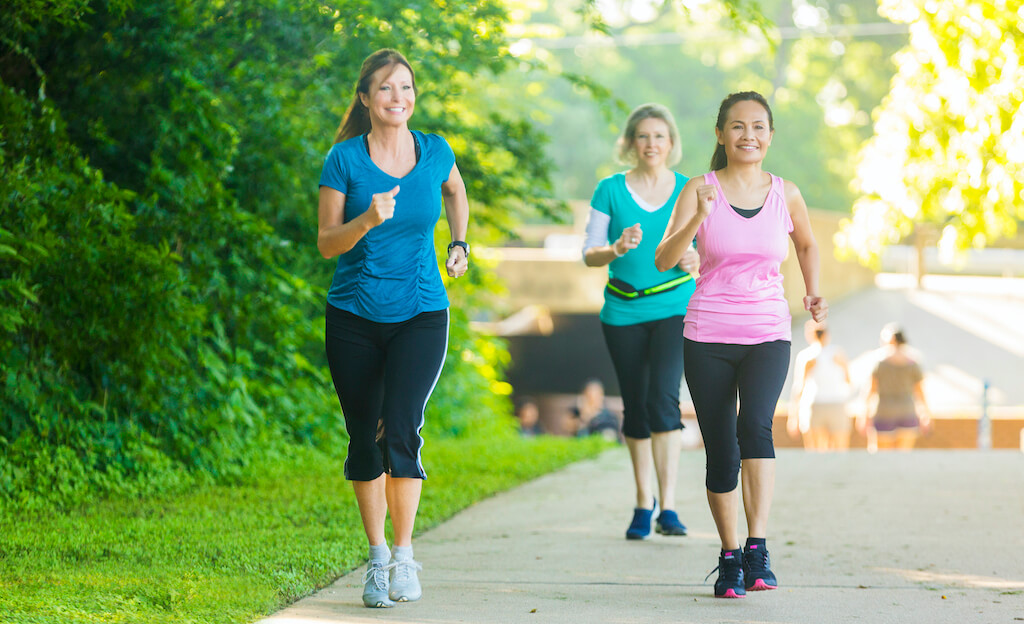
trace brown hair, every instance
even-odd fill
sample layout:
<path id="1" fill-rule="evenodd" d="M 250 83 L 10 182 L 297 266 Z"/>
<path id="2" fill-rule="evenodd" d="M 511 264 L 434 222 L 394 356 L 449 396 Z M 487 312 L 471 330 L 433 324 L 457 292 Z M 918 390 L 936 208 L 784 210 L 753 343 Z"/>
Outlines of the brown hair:
<path id="1" fill-rule="evenodd" d="M 402 54 L 394 49 L 385 48 L 376 51 L 366 58 L 362 65 L 353 100 L 344 115 L 335 137 L 335 143 L 339 143 L 348 139 L 371 131 L 371 125 L 368 110 L 361 100 L 360 93 L 368 94 L 373 75 L 383 67 L 401 65 L 406 67 L 412 76 L 413 90 L 416 94 L 415 74 L 410 64 Z"/>
<path id="2" fill-rule="evenodd" d="M 767 112 L 770 131 L 774 131 L 773 118 L 770 106 L 762 95 L 753 91 L 745 91 L 728 95 L 721 103 L 715 128 L 723 132 L 728 113 L 735 104 L 742 101 L 753 101 L 763 106 Z M 716 138 L 715 150 L 711 160 L 711 171 L 719 171 L 728 165 L 727 157 L 724 146 L 718 143 Z"/>

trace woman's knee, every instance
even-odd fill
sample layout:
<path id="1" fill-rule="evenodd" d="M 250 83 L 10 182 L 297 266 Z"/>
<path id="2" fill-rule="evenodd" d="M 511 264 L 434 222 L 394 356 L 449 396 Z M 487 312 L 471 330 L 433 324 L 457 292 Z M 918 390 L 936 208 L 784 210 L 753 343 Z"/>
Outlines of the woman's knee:
<path id="1" fill-rule="evenodd" d="M 385 472 L 383 457 L 380 446 L 372 441 L 350 439 L 348 447 L 347 457 L 344 466 L 345 479 L 357 481 L 372 481 Z"/>
<path id="2" fill-rule="evenodd" d="M 739 436 L 740 457 L 743 459 L 762 458 L 774 458 L 774 445 L 772 433 L 770 428 L 766 430 L 762 428 Z"/>
<path id="3" fill-rule="evenodd" d="M 653 433 L 664 433 L 672 431 L 679 430 L 683 428 L 680 409 L 677 400 L 665 400 L 656 405 L 650 407 L 652 416 L 649 420 L 649 430 Z"/>
<path id="4" fill-rule="evenodd" d="M 739 444 L 741 458 L 767 458 L 774 457 L 773 429 L 774 415 L 773 411 L 765 410 L 760 413 L 755 413 L 741 408 L 737 422 L 737 436 Z"/>
<path id="5" fill-rule="evenodd" d="M 719 462 L 715 464 L 709 462 L 707 467 L 706 486 L 708 490 L 714 493 L 725 493 L 733 491 L 738 485 L 740 466 L 740 462 L 737 457 L 736 462 Z"/>
<path id="6" fill-rule="evenodd" d="M 637 439 L 647 439 L 651 437 L 652 430 L 645 417 L 639 417 L 624 411 L 622 428 L 622 432 L 625 437 Z"/>

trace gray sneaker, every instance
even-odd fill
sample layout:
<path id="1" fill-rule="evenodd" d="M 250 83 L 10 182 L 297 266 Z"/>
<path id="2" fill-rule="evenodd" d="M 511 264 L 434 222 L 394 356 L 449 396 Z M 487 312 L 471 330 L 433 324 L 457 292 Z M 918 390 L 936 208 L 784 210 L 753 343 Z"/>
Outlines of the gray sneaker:
<path id="1" fill-rule="evenodd" d="M 365 606 L 371 608 L 383 608 L 392 607 L 396 604 L 389 598 L 389 577 L 388 572 L 391 567 L 382 561 L 368 561 L 367 570 L 363 578 L 364 588 L 362 598 Z"/>
<path id="2" fill-rule="evenodd" d="M 392 559 L 387 567 L 391 569 L 390 587 L 389 596 L 391 600 L 398 602 L 409 602 L 419 600 L 422 595 L 422 589 L 418 578 L 417 571 L 422 570 L 422 566 L 417 562 L 411 559 Z"/>

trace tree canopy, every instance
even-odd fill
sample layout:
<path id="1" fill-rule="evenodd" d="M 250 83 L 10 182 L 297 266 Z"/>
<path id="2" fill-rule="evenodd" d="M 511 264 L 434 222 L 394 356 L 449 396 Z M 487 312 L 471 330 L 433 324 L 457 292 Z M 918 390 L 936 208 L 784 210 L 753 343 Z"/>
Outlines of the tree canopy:
<path id="1" fill-rule="evenodd" d="M 866 262 L 876 261 L 884 246 L 897 242 L 921 225 L 940 231 L 940 247 L 949 252 L 988 245 L 1000 237 L 1013 237 L 1024 214 L 1024 72 L 1024 5 L 1018 0 L 936 2 L 921 0 L 882 0 L 879 10 L 892 20 L 910 25 L 910 43 L 894 57 L 898 68 L 889 93 L 875 115 L 874 136 L 861 151 L 854 185 L 860 196 L 839 238 L 846 251 Z"/>
<path id="2" fill-rule="evenodd" d="M 394 1 L 227 0 L 215 3 L 13 0 L 0 8 L 0 355 L 0 498 L 23 505 L 41 504 L 47 495 L 65 503 L 94 493 L 160 491 L 202 478 L 231 478 L 257 453 L 282 452 L 288 444 L 313 444 L 344 451 L 344 433 L 323 357 L 323 296 L 332 268 L 316 251 L 316 179 L 366 55 L 381 47 L 399 48 L 411 59 L 421 90 L 413 125 L 448 137 L 470 190 L 474 243 L 511 228 L 525 210 L 556 211 L 543 137 L 525 118 L 488 105 L 486 91 L 500 91 L 500 76 L 518 64 L 507 52 L 504 5 L 496 0 Z M 427 426 L 450 435 L 485 426 L 507 407 L 507 391 L 500 379 L 508 355 L 499 341 L 469 331 L 469 318 L 493 288 L 489 276 L 478 271 L 452 285 L 453 321 L 447 371 L 433 396 Z"/>
<path id="3" fill-rule="evenodd" d="M 773 107 L 776 132 L 766 165 L 772 171 L 797 183 L 810 206 L 847 213 L 857 196 L 849 187 L 859 146 L 871 136 L 871 111 L 883 100 L 895 68 L 889 59 L 907 40 L 906 27 L 880 18 L 875 0 L 851 0 L 840 2 L 793 2 L 789 0 L 765 0 L 756 7 L 770 22 L 751 13 L 753 3 L 605 2 L 606 34 L 589 32 L 584 21 L 561 3 L 532 1 L 522 11 L 522 23 L 509 27 L 513 51 L 569 74 L 594 77 L 621 105 L 601 112 L 575 84 L 555 81 L 541 71 L 528 76 L 523 87 L 538 101 L 550 101 L 531 113 L 552 139 L 549 151 L 558 168 L 555 182 L 559 197 L 588 199 L 599 179 L 621 169 L 613 158 L 615 140 L 630 109 L 647 101 L 663 103 L 673 112 L 679 127 L 684 156 L 676 169 L 690 176 L 707 171 L 715 139 L 713 129 L 719 103 L 730 92 L 753 89 L 764 93 Z"/>

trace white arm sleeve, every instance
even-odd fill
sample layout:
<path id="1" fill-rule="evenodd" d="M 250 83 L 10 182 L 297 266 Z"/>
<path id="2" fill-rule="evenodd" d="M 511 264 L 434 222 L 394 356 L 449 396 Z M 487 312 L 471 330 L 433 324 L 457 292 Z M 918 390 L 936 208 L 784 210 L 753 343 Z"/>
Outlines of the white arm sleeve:
<path id="1" fill-rule="evenodd" d="M 609 228 L 611 219 L 610 215 L 591 208 L 585 232 L 586 234 L 582 252 L 584 257 L 588 250 L 595 247 L 605 246 L 609 244 Z"/>

